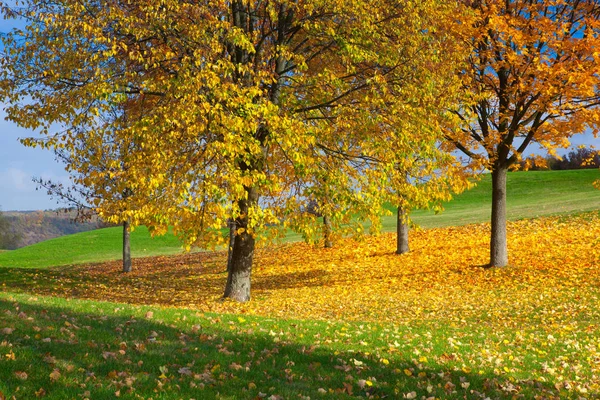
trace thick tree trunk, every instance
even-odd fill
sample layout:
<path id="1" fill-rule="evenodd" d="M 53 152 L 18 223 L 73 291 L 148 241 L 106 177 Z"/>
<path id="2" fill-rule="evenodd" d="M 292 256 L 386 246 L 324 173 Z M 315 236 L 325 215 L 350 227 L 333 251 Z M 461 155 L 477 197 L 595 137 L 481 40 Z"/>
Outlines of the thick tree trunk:
<path id="1" fill-rule="evenodd" d="M 248 196 L 247 199 L 239 200 L 240 217 L 236 219 L 236 227 L 238 231 L 243 229 L 243 232 L 237 234 L 233 246 L 230 265 L 228 272 L 228 277 L 224 294 L 224 298 L 229 298 L 241 302 L 245 302 L 250 300 L 251 277 L 251 272 L 255 247 L 255 240 L 254 236 L 248 233 L 248 214 L 251 205 L 256 206 L 258 203 L 258 191 L 254 188 L 246 188 Z"/>
<path id="2" fill-rule="evenodd" d="M 324 248 L 332 248 L 333 246 L 331 235 L 332 233 L 331 223 L 330 219 L 326 216 L 323 216 L 324 242 Z"/>
<path id="3" fill-rule="evenodd" d="M 406 218 L 406 213 L 402 207 L 398 206 L 397 213 L 397 247 L 396 254 L 404 254 L 409 252 L 409 227 L 408 222 Z"/>
<path id="4" fill-rule="evenodd" d="M 507 167 L 495 167 L 492 173 L 492 204 L 491 227 L 490 260 L 490 266 L 503 267 L 508 264 L 507 233 L 506 232 L 506 189 Z"/>
<path id="5" fill-rule="evenodd" d="M 130 242 L 130 224 L 128 221 L 124 221 L 123 224 L 123 272 L 127 273 L 132 271 L 132 267 L 131 261 Z"/>

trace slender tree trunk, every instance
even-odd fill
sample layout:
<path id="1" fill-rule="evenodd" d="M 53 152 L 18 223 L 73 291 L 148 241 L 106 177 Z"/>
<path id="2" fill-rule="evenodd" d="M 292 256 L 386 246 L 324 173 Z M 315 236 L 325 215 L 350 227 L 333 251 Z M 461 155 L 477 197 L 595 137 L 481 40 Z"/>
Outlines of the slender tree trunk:
<path id="1" fill-rule="evenodd" d="M 239 200 L 238 203 L 240 211 L 240 216 L 235 221 L 237 230 L 243 229 L 242 233 L 237 233 L 234 243 L 231 256 L 231 261 L 224 296 L 240 302 L 245 302 L 250 300 L 251 277 L 251 272 L 255 247 L 255 237 L 247 232 L 249 207 L 258 205 L 258 192 L 256 188 L 251 187 L 245 189 L 248 195 L 247 199 Z"/>
<path id="2" fill-rule="evenodd" d="M 130 225 L 129 221 L 124 221 L 123 224 L 123 272 L 127 273 L 132 271 L 132 267 L 131 261 L 130 242 Z"/>
<path id="3" fill-rule="evenodd" d="M 397 247 L 396 254 L 404 254 L 409 252 L 409 227 L 408 222 L 406 218 L 407 214 L 401 206 L 398 206 L 397 211 Z"/>
<path id="4" fill-rule="evenodd" d="M 495 167 L 492 173 L 492 204 L 491 227 L 490 260 L 490 266 L 503 267 L 508 264 L 507 233 L 506 232 L 506 189 L 507 167 Z"/>
<path id="5" fill-rule="evenodd" d="M 332 233 L 331 223 L 330 218 L 324 215 L 323 217 L 324 241 L 324 248 L 332 248 L 333 246 L 331 235 Z"/>
<path id="6" fill-rule="evenodd" d="M 235 220 L 230 220 L 228 226 L 229 224 L 229 241 L 228 250 L 227 267 L 227 271 L 229 272 L 231 268 L 231 264 L 232 256 L 233 246 L 235 242 L 235 238 L 236 224 Z"/>

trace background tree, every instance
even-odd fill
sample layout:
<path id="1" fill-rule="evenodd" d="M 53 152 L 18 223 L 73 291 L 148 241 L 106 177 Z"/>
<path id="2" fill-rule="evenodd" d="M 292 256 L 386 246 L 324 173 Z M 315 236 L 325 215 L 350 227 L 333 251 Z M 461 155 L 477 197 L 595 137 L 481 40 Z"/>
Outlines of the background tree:
<path id="1" fill-rule="evenodd" d="M 26 29 L 9 34 L 3 41 L 8 50 L 1 62 L 0 96 L 8 105 L 7 116 L 22 126 L 40 130 L 48 139 L 26 144 L 62 148 L 78 155 L 69 169 L 85 175 L 84 186 L 102 188 L 105 175 L 86 172 L 103 161 L 93 142 L 85 137 L 110 133 L 113 146 L 135 143 L 124 168 L 117 168 L 120 161 L 110 160 L 119 181 L 134 193 L 126 213 L 132 226 L 142 221 L 163 232 L 169 224 L 191 245 L 221 244 L 226 240 L 220 229 L 235 219 L 236 233 L 224 296 L 243 302 L 250 299 L 250 278 L 257 235 L 266 225 L 289 224 L 288 215 L 309 199 L 300 182 L 312 182 L 327 154 L 350 154 L 377 123 L 367 106 L 376 103 L 392 107 L 406 101 L 402 96 L 387 96 L 389 87 L 401 88 L 405 77 L 417 74 L 425 60 L 442 59 L 447 55 L 435 41 L 435 17 L 454 10 L 443 2 L 347 1 L 168 1 L 105 2 L 62 0 L 52 3 L 30 0 L 22 13 L 29 20 Z M 336 157 L 336 168 L 324 168 L 327 183 L 341 192 L 339 210 L 359 209 L 364 216 L 380 214 L 381 201 L 374 189 L 363 196 L 357 188 L 380 187 L 373 174 L 341 159 Z M 121 215 L 120 201 L 108 195 L 95 204 L 101 216 Z M 101 118 L 116 105 L 128 104 L 136 113 L 128 120 Z M 59 135 L 50 134 L 57 124 L 65 127 Z M 408 142 L 414 133 L 406 132 Z"/>
<path id="2" fill-rule="evenodd" d="M 519 168 L 525 170 L 559 170 L 582 169 L 592 169 L 600 167 L 600 153 L 592 147 L 590 148 L 584 146 L 580 146 L 561 157 L 555 156 L 549 156 L 543 157 L 539 155 L 531 155 L 525 159 L 521 159 L 519 163 Z"/>
<path id="3" fill-rule="evenodd" d="M 107 152 L 101 158 L 106 164 L 97 161 L 85 172 L 71 173 L 72 185 L 67 187 L 61 183 L 39 178 L 33 178 L 39 187 L 45 188 L 48 194 L 60 202 L 76 209 L 75 222 L 85 222 L 98 215 L 94 205 L 107 200 L 110 195 L 113 202 L 121 204 L 110 215 L 102 214 L 107 220 L 117 221 L 123 227 L 123 272 L 131 272 L 132 267 L 131 256 L 130 234 L 131 230 L 128 214 L 128 202 L 134 194 L 119 178 L 120 170 L 114 167 L 108 167 Z M 55 149 L 57 159 L 70 166 L 76 161 L 63 151 Z M 100 143 L 96 141 L 92 147 L 87 146 L 81 149 L 77 156 L 81 157 L 84 150 L 93 148 L 95 153 L 100 147 Z M 97 137 L 89 136 L 90 140 L 97 141 Z M 84 182 L 94 182 L 87 187 Z M 127 146 L 122 146 L 117 150 L 123 150 Z M 92 174 L 95 180 L 89 179 Z M 103 175 L 103 180 L 98 179 Z M 122 163 L 120 168 L 124 167 Z"/>
<path id="4" fill-rule="evenodd" d="M 464 121 L 463 131 L 447 133 L 450 143 L 470 157 L 474 167 L 486 167 L 492 174 L 492 198 L 490 266 L 505 266 L 508 262 L 506 227 L 506 174 L 509 168 L 520 160 L 529 143 L 536 142 L 552 152 L 556 147 L 567 147 L 571 136 L 589 129 L 596 133 L 600 115 L 597 106 L 600 99 L 598 95 L 597 49 L 600 44 L 598 15 L 600 11 L 599 2 L 560 0 L 553 1 L 497 0 L 464 1 L 475 13 L 474 32 L 469 31 L 467 39 L 472 50 L 468 68 L 463 72 L 464 89 L 479 96 L 475 105 L 462 107 L 457 113 Z"/>
<path id="5" fill-rule="evenodd" d="M 1 210 L 0 212 L 0 249 L 5 249 L 9 250 L 16 249 L 18 246 L 21 238 L 19 234 L 11 227 L 11 223 L 5 216 Z"/>
<path id="6" fill-rule="evenodd" d="M 123 226 L 122 252 L 123 272 L 131 272 L 132 268 L 130 235 L 131 231 L 131 214 L 135 214 L 130 206 L 135 194 L 128 183 L 125 175 L 135 149 L 136 143 L 123 141 L 111 131 L 81 127 L 78 136 L 78 140 L 69 151 L 59 146 L 52 148 L 58 161 L 65 165 L 70 175 L 72 186 L 66 187 L 61 183 L 35 178 L 36 183 L 47 190 L 48 195 L 77 210 L 76 221 L 83 222 L 98 216 L 104 220 Z M 126 120 L 135 110 L 131 104 L 126 103 L 119 106 L 115 106 L 97 118 L 108 120 L 103 122 L 109 127 L 117 120 Z M 112 204 L 104 210 L 98 210 L 98 204 Z M 36 139 L 24 139 L 27 144 Z M 78 164 L 77 170 L 71 167 Z"/>

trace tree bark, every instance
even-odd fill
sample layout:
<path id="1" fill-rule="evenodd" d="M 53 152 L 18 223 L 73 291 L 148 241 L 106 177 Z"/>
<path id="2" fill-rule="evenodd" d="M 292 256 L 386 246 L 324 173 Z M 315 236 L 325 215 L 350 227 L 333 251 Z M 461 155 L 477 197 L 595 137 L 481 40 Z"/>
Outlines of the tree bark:
<path id="1" fill-rule="evenodd" d="M 333 246 L 331 235 L 332 234 L 331 223 L 330 219 L 326 216 L 324 214 L 323 218 L 324 240 L 324 248 L 332 248 Z"/>
<path id="2" fill-rule="evenodd" d="M 506 188 L 507 168 L 503 166 L 496 166 L 492 172 L 492 204 L 491 227 L 490 260 L 490 266 L 503 267 L 508 264 L 507 233 L 506 232 Z"/>
<path id="3" fill-rule="evenodd" d="M 241 302 L 246 302 L 250 300 L 251 278 L 251 274 L 255 245 L 255 237 L 247 232 L 249 218 L 248 214 L 251 206 L 258 206 L 258 193 L 257 189 L 253 187 L 246 188 L 247 195 L 247 199 L 242 199 L 237 202 L 240 210 L 240 216 L 235 220 L 237 232 L 232 249 L 230 265 L 228 271 L 228 276 L 223 298 L 229 298 Z"/>
<path id="4" fill-rule="evenodd" d="M 124 221 L 123 224 L 123 272 L 127 273 L 132 271 L 132 267 L 131 261 L 130 242 L 130 225 L 129 221 Z"/>
<path id="5" fill-rule="evenodd" d="M 235 240 L 236 224 L 235 220 L 230 220 L 228 224 L 229 226 L 229 243 L 228 248 L 227 267 L 227 271 L 229 272 L 231 268 L 231 264 L 233 247 Z"/>
<path id="6" fill-rule="evenodd" d="M 398 206 L 397 211 L 397 247 L 396 254 L 404 254 L 409 252 L 409 227 L 408 222 L 406 218 L 407 214 L 401 206 Z"/>

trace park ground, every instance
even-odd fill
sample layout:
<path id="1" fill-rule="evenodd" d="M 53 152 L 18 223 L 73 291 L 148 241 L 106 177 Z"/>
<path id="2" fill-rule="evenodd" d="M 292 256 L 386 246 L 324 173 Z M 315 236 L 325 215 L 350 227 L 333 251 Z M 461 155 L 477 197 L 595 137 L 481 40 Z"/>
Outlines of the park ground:
<path id="1" fill-rule="evenodd" d="M 513 188 L 524 187 L 510 202 L 515 220 L 509 223 L 510 267 L 487 270 L 489 225 L 480 221 L 448 224 L 448 220 L 471 207 L 475 215 L 487 206 L 477 189 L 448 204 L 438 226 L 412 232 L 410 254 L 396 256 L 393 234 L 340 240 L 332 250 L 295 242 L 279 243 L 259 250 L 253 272 L 252 302 L 242 304 L 219 300 L 226 280 L 223 251 L 177 254 L 166 238 L 142 243 L 149 255 L 139 250 L 132 274 L 120 274 L 120 266 L 100 244 L 96 259 L 61 266 L 60 251 L 47 250 L 45 260 L 38 249 L 51 249 L 53 241 L 0 255 L 0 392 L 8 398 L 91 399 L 318 399 L 371 398 L 426 399 L 518 399 L 599 398 L 600 390 L 600 191 L 586 187 L 600 172 L 514 174 Z M 90 232 L 54 240 L 76 249 Z M 526 199 L 535 204 L 533 218 L 524 218 L 515 210 L 531 206 Z M 439 217 L 423 212 L 422 219 Z"/>

